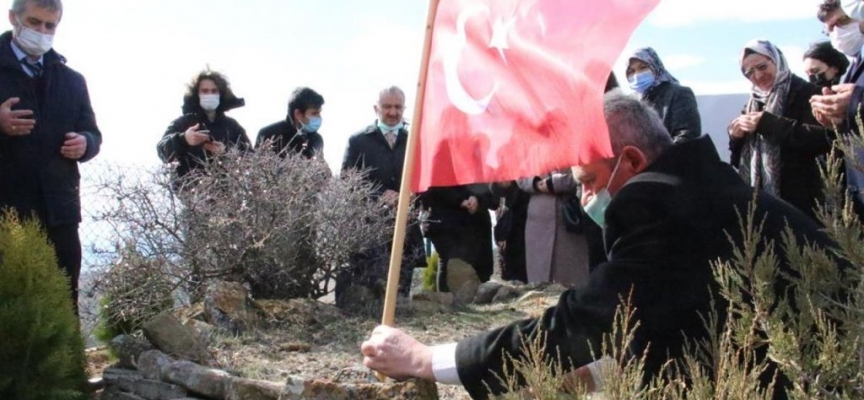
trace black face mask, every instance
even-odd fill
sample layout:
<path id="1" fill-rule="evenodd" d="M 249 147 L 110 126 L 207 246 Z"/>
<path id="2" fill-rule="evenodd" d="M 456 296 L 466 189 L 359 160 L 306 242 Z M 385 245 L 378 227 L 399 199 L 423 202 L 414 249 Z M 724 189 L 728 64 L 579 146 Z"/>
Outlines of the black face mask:
<path id="1" fill-rule="evenodd" d="M 840 82 L 837 76 L 833 79 L 828 79 L 824 71 L 816 74 L 809 74 L 808 78 L 810 82 L 820 87 L 830 87 Z"/>

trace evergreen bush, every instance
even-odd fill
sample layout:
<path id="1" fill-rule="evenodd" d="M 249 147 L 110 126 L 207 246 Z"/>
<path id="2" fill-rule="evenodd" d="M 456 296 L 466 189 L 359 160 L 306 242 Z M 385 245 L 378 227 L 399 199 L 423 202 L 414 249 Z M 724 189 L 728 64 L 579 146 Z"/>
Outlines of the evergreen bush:
<path id="1" fill-rule="evenodd" d="M 0 339 L 0 399 L 29 400 L 69 400 L 86 398 L 81 389 L 86 382 L 84 346 L 76 316 L 73 309 L 69 284 L 67 279 L 58 267 L 54 251 L 36 222 L 21 222 L 12 212 L 5 212 L 0 220 Z"/>
<path id="2" fill-rule="evenodd" d="M 427 267 L 423 269 L 422 279 L 422 288 L 427 291 L 437 291 L 437 274 L 439 259 L 438 253 L 433 251 L 431 255 L 426 258 Z"/>

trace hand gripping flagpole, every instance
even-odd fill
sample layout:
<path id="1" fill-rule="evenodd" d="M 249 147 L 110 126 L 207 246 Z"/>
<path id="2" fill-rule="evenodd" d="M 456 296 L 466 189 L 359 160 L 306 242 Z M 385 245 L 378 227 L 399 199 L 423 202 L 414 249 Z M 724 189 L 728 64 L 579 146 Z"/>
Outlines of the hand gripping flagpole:
<path id="1" fill-rule="evenodd" d="M 407 142 L 400 187 L 393 243 L 392 247 L 382 321 L 383 325 L 393 326 L 394 321 L 397 295 L 405 238 L 407 230 L 408 214 L 410 206 L 411 189 L 419 131 L 422 124 L 426 82 L 432 45 L 433 31 L 437 9 L 440 0 L 430 0 L 428 12 L 424 45 L 415 101 L 415 106 Z M 383 374 L 377 373 L 377 378 L 382 381 L 386 378 Z"/>

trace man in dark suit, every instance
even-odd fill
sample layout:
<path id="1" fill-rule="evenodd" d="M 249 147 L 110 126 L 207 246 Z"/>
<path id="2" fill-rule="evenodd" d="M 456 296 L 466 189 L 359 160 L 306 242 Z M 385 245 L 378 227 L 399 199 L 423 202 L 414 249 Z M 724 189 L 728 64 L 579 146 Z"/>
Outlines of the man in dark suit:
<path id="1" fill-rule="evenodd" d="M 684 338 L 703 339 L 707 333 L 700 315 L 709 312 L 711 295 L 720 300 L 710 263 L 716 259 L 731 259 L 734 250 L 724 232 L 737 243 L 741 242 L 738 211 L 745 211 L 753 198 L 753 191 L 728 164 L 721 162 L 713 144 L 707 136 L 674 145 L 657 114 L 644 103 L 616 91 L 606 95 L 604 106 L 614 157 L 573 168 L 574 177 L 582 184 L 582 202 L 587 214 L 602 226 L 608 260 L 594 269 L 586 288 L 564 292 L 555 307 L 547 309 L 540 318 L 523 320 L 455 343 L 431 347 L 420 343 L 395 328 L 378 327 L 361 347 L 366 365 L 394 378 L 417 377 L 448 383 L 461 383 L 474 398 L 487 398 L 487 383 L 494 393 L 505 391 L 495 374 L 502 375 L 503 352 L 518 358 L 522 355 L 520 334 L 532 335 L 542 328 L 546 333 L 546 350 L 550 357 L 560 355 L 566 369 L 571 370 L 594 362 L 590 349 L 600 349 L 603 334 L 611 331 L 614 314 L 620 298 L 632 293 L 632 303 L 641 324 L 629 349 L 638 355 L 647 350 L 646 368 L 649 376 L 655 375 L 668 357 L 681 357 Z M 767 195 L 756 197 L 756 221 L 764 220 L 763 237 L 778 244 L 787 222 L 800 241 L 806 237 L 813 243 L 826 246 L 831 244 L 812 220 L 786 203 Z M 725 307 L 717 307 L 722 322 L 725 318 Z"/>
<path id="2" fill-rule="evenodd" d="M 91 105 L 85 81 L 82 75 L 66 66 L 66 59 L 52 49 L 52 40 L 63 13 L 61 0 L 14 0 L 8 19 L 14 30 L 0 35 L 0 150 L 0 209 L 11 208 L 24 218 L 35 216 L 44 229 L 56 252 L 59 266 L 69 275 L 73 299 L 77 304 L 77 290 L 82 254 L 78 230 L 81 219 L 79 189 L 80 179 L 78 164 L 89 160 L 98 154 L 102 140 Z"/>
<path id="3" fill-rule="evenodd" d="M 299 87 L 294 90 L 288 104 L 288 113 L 284 120 L 274 123 L 260 130 L 255 143 L 256 150 L 267 148 L 275 152 L 283 158 L 288 154 L 299 154 L 308 159 L 322 158 L 321 154 L 324 146 L 323 138 L 318 131 L 322 122 L 321 113 L 324 102 L 324 97 L 309 87 Z"/>
<path id="4" fill-rule="evenodd" d="M 343 158 L 342 171 L 354 170 L 367 172 L 366 179 L 375 186 L 372 201 L 378 201 L 385 207 L 396 207 L 398 201 L 408 134 L 403 118 L 405 103 L 405 94 L 400 88 L 393 86 L 380 91 L 378 103 L 373 106 L 378 118 L 375 124 L 369 126 L 351 136 Z M 371 249 L 363 254 L 356 255 L 348 272 L 337 279 L 336 297 L 338 305 L 343 290 L 347 284 L 361 284 L 372 287 L 381 278 L 386 281 L 390 244 L 386 244 L 377 249 Z M 414 223 L 409 228 L 407 233 L 399 287 L 399 294 L 407 297 L 410 287 L 412 270 L 416 266 L 425 266 L 422 238 L 419 227 Z"/>

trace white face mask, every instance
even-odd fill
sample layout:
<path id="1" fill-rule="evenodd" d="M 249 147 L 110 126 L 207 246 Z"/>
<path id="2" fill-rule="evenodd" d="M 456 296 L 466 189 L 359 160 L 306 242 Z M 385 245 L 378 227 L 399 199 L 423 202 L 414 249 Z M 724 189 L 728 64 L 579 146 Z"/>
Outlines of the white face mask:
<path id="1" fill-rule="evenodd" d="M 213 111 L 217 109 L 220 104 L 220 94 L 204 94 L 199 96 L 200 98 L 200 106 L 206 111 Z"/>
<path id="2" fill-rule="evenodd" d="M 41 33 L 26 27 L 19 21 L 19 27 L 15 35 L 16 42 L 23 52 L 31 56 L 37 57 L 46 54 L 53 46 L 53 39 L 54 35 Z"/>
<path id="3" fill-rule="evenodd" d="M 860 20 L 864 19 L 864 1 L 860 0 L 841 0 L 841 7 L 845 14 L 851 18 Z"/>
<path id="4" fill-rule="evenodd" d="M 830 39 L 832 46 L 846 55 L 851 57 L 859 54 L 864 46 L 864 36 L 859 28 L 859 22 L 853 19 L 853 22 L 843 26 L 837 26 L 830 32 Z"/>

